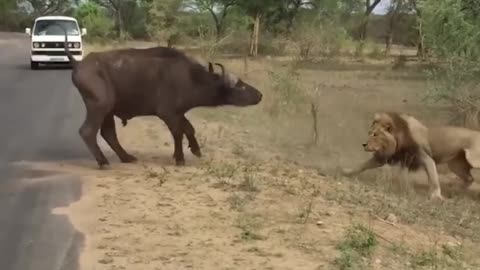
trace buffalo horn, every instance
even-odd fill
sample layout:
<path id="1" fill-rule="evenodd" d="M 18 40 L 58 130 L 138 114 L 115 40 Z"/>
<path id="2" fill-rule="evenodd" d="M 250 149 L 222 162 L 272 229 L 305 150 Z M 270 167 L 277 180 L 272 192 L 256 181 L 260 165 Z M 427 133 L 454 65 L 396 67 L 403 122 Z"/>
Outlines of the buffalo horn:
<path id="1" fill-rule="evenodd" d="M 215 63 L 215 65 L 217 65 L 221 68 L 222 72 L 222 76 L 225 76 L 225 69 L 223 65 L 219 63 Z"/>

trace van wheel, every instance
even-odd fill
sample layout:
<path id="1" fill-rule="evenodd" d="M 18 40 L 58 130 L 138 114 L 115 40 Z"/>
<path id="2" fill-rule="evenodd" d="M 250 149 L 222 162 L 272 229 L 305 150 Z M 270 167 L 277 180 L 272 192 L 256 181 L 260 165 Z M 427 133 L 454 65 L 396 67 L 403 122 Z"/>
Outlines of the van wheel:
<path id="1" fill-rule="evenodd" d="M 39 64 L 40 63 L 31 61 L 31 69 L 33 70 L 37 70 L 39 66 Z"/>

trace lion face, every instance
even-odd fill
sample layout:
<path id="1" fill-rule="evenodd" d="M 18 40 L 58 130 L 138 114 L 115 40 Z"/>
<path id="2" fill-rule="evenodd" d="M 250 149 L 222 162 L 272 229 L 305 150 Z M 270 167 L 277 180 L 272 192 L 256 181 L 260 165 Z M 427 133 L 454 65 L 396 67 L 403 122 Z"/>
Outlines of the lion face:
<path id="1" fill-rule="evenodd" d="M 367 142 L 363 144 L 364 150 L 367 152 L 373 152 L 378 155 L 385 157 L 389 157 L 394 155 L 397 147 L 397 142 L 394 136 L 381 127 L 376 127 L 370 129 Z"/>

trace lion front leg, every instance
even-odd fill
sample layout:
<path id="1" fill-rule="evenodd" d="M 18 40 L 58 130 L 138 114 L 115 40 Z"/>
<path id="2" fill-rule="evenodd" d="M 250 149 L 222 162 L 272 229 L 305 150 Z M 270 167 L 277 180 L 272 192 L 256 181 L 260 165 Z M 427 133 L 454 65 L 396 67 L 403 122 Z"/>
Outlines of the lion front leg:
<path id="1" fill-rule="evenodd" d="M 422 162 L 422 164 L 427 174 L 429 182 L 430 194 L 430 199 L 435 199 L 444 200 L 443 195 L 442 197 L 441 191 L 438 174 L 435 162 L 425 151 L 421 150 L 420 154 L 420 158 Z"/>
<path id="2" fill-rule="evenodd" d="M 345 176 L 353 176 L 367 170 L 380 167 L 384 165 L 386 163 L 378 161 L 375 157 L 373 157 L 369 159 L 361 164 L 357 167 L 353 169 L 346 168 L 342 169 L 342 174 Z"/>
<path id="3" fill-rule="evenodd" d="M 464 189 L 468 189 L 474 181 L 474 179 L 471 173 L 472 166 L 469 164 L 465 157 L 462 153 L 447 163 L 451 171 L 458 177 L 463 181 L 463 187 Z"/>

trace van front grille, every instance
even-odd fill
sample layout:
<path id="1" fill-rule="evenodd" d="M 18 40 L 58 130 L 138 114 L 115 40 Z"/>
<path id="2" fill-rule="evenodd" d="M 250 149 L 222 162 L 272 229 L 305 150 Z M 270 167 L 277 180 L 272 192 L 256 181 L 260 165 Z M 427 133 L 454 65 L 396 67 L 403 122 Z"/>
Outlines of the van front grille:
<path id="1" fill-rule="evenodd" d="M 66 55 L 65 51 L 32 51 L 32 54 L 35 55 L 43 55 L 60 56 L 66 56 Z M 81 51 L 71 51 L 72 55 L 81 55 Z"/>
<path id="2" fill-rule="evenodd" d="M 45 46 L 40 48 L 64 48 L 64 43 L 62 42 L 35 42 L 41 44 L 45 44 Z M 72 44 L 71 46 L 73 47 L 73 42 L 68 42 L 71 44 Z"/>

